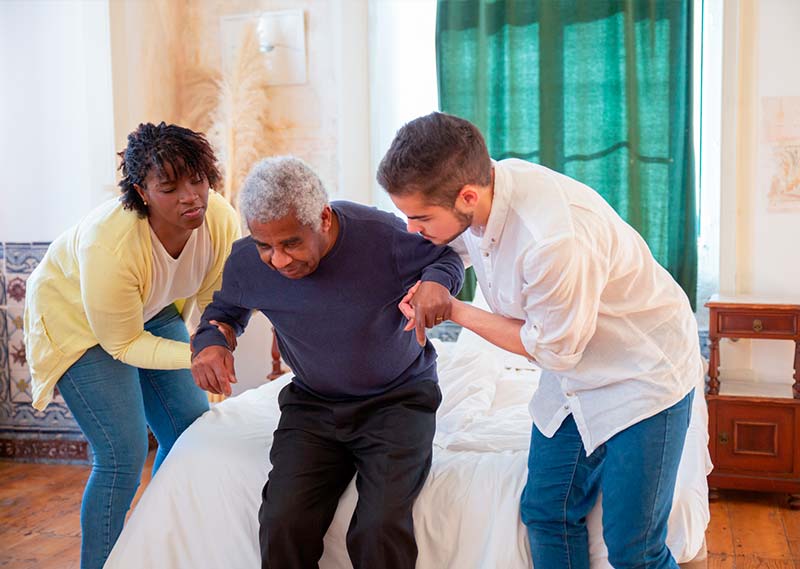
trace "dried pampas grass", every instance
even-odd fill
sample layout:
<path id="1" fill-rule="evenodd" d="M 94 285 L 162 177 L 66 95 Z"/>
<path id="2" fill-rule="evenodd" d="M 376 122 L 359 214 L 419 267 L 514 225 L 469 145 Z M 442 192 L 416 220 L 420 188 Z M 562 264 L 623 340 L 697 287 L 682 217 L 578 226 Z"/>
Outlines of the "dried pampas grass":
<path id="1" fill-rule="evenodd" d="M 248 172 L 255 163 L 269 152 L 269 134 L 267 80 L 268 75 L 258 43 L 255 24 L 245 30 L 235 63 L 227 76 L 223 76 L 219 84 L 218 103 L 209 132 L 209 139 L 216 147 L 222 164 L 224 181 L 222 188 L 217 188 L 229 202 L 238 208 L 238 192 Z"/>
<path id="2" fill-rule="evenodd" d="M 193 130 L 208 133 L 212 126 L 214 113 L 217 107 L 219 98 L 219 86 L 222 78 L 220 71 L 204 62 L 211 60 L 211 54 L 206 52 L 208 43 L 205 39 L 209 25 L 206 19 L 209 15 L 202 3 L 190 2 L 184 6 L 179 32 L 181 37 L 182 50 L 179 69 L 180 77 L 180 90 L 178 96 L 180 115 L 179 124 Z"/>
<path id="3" fill-rule="evenodd" d="M 180 99 L 181 116 L 180 124 L 186 127 L 199 132 L 208 133 L 212 130 L 215 112 L 218 107 L 221 78 L 221 74 L 215 70 L 204 66 L 193 66 L 184 69 L 182 75 Z"/>

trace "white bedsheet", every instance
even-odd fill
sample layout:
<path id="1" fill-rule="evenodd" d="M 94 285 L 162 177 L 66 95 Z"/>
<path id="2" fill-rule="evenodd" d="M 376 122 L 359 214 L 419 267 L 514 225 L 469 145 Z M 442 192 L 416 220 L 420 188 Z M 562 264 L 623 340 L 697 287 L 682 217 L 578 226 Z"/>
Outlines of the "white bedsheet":
<path id="1" fill-rule="evenodd" d="M 438 344 L 440 383 L 444 397 L 439 412 L 432 471 L 414 507 L 415 530 L 419 550 L 418 569 L 529 569 L 531 565 L 525 528 L 520 521 L 518 504 L 527 472 L 527 456 L 531 425 L 527 405 L 539 379 L 536 369 L 507 369 L 516 364 L 489 345 L 464 333 L 457 346 Z M 260 493 L 270 468 L 268 451 L 278 419 L 277 393 L 291 378 L 285 377 L 222 402 L 195 422 L 178 441 L 131 516 L 108 561 L 105 569 L 228 569 L 251 569 L 260 566 L 257 513 L 260 505 Z M 703 396 L 697 395 L 679 473 L 674 504 L 669 523 L 668 545 L 679 563 L 693 559 L 702 546 L 709 517 L 706 477 L 711 467 L 707 449 L 707 413 Z M 326 536 L 321 569 L 351 569 L 344 538 L 357 497 L 353 482 L 340 500 L 338 511 Z M 592 568 L 610 568 L 602 538 L 600 502 L 588 518 Z"/>

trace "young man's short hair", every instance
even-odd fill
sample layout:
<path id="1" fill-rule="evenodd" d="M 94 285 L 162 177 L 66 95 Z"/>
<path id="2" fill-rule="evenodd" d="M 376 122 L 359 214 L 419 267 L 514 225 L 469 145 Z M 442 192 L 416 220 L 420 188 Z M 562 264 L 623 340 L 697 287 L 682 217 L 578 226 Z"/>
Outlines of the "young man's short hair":
<path id="1" fill-rule="evenodd" d="M 400 195 L 420 193 L 428 203 L 452 208 L 461 189 L 467 184 L 485 186 L 491 185 L 491 162 L 484 139 L 477 127 L 468 121 L 452 115 L 436 112 L 410 121 L 398 131 L 389 149 L 378 167 L 377 181 L 389 194 Z"/>

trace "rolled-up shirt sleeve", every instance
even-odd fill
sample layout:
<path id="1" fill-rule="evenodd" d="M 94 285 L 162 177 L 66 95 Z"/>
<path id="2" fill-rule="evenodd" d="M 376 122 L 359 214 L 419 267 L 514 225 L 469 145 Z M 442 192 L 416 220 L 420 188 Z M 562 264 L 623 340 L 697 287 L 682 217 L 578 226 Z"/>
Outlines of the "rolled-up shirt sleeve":
<path id="1" fill-rule="evenodd" d="M 522 258 L 523 284 L 522 296 L 525 321 L 520 331 L 520 338 L 525 349 L 542 367 L 555 371 L 564 371 L 574 368 L 580 361 L 588 343 L 596 331 L 601 294 L 608 280 L 609 264 L 603 253 L 595 250 L 590 244 L 579 241 L 574 236 L 567 236 L 531 248 Z"/>

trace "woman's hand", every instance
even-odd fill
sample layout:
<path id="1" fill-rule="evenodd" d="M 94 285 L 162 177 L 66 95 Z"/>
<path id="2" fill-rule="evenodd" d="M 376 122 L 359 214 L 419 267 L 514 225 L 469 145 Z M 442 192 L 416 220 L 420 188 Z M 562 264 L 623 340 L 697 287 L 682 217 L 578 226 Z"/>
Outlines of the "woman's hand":
<path id="1" fill-rule="evenodd" d="M 237 338 L 235 333 L 233 329 L 230 325 L 214 320 L 210 320 L 209 323 L 217 327 L 217 328 L 225 337 L 228 348 L 232 353 L 236 349 L 237 345 Z"/>

